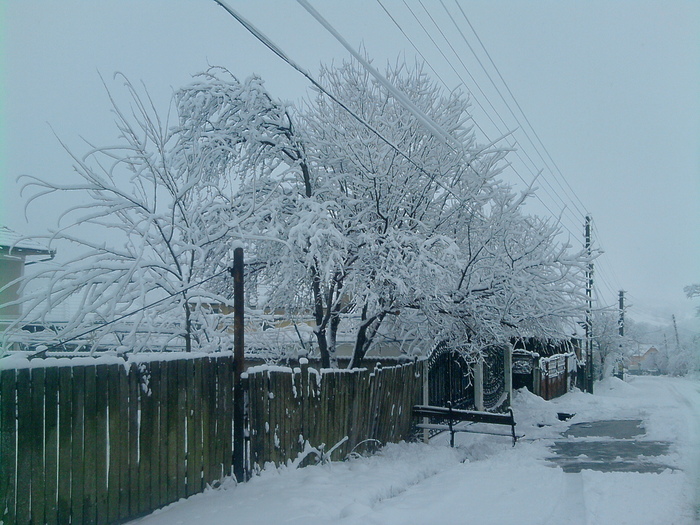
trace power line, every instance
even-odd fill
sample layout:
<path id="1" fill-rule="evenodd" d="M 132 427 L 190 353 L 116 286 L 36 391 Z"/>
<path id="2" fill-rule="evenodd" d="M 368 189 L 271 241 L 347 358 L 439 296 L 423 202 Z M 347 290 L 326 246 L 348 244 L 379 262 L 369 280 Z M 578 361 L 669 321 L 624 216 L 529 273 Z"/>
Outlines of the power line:
<path id="1" fill-rule="evenodd" d="M 539 136 L 521 107 L 491 56 L 478 34 L 466 15 L 466 14 L 457 0 L 454 1 L 479 42 L 486 55 L 496 71 L 515 104 L 550 160 L 555 167 L 564 182 L 571 192 L 571 194 L 585 210 L 587 208 L 578 197 L 573 189 L 562 173 L 558 166 L 543 143 Z M 586 213 L 577 208 L 577 211 L 583 215 Z"/>
<path id="2" fill-rule="evenodd" d="M 503 132 L 480 101 L 468 87 L 466 82 L 436 41 L 417 15 L 404 0 L 404 4 L 423 31 L 456 75 L 485 115 L 499 132 Z M 541 198 L 538 193 L 534 193 L 535 197 L 550 214 L 556 219 L 558 223 L 572 235 L 574 235 L 572 231 L 565 225 L 561 221 L 559 217 Z M 481 88 L 479 84 L 466 67 L 462 64 L 465 70 L 503 124 L 506 128 L 507 125 Z M 523 163 L 533 176 L 533 182 L 538 178 L 539 174 L 535 174 L 531 168 L 525 162 L 520 155 L 520 151 L 516 149 L 515 154 Z M 519 172 L 512 163 L 508 165 L 527 188 L 531 186 Z M 402 33 L 406 36 L 406 33 L 396 20 L 380 2 L 380 4 L 385 11 Z M 489 140 L 488 132 L 487 134 L 472 115 L 472 119 L 476 126 L 484 135 Z M 441 31 L 438 24 L 431 18 L 433 23 L 446 41 L 448 40 Z M 417 48 L 411 39 L 407 37 L 409 41 L 422 57 L 424 56 Z M 459 58 L 458 54 L 448 41 L 448 45 L 452 48 L 453 52 Z M 549 194 L 545 187 L 544 191 Z M 515 147 L 511 143 L 510 147 Z"/>
<path id="3" fill-rule="evenodd" d="M 465 35 L 444 3 L 443 0 L 440 0 L 445 11 L 462 38 L 462 39 L 474 56 L 504 104 L 518 125 L 520 130 L 525 136 L 541 160 L 551 173 L 551 169 L 537 147 L 532 140 L 529 135 L 526 128 L 522 124 L 494 81 L 491 75 L 468 40 Z M 549 182 L 549 181 L 543 178 L 553 193 L 558 198 L 565 209 L 568 207 L 567 204 L 554 187 Z M 466 66 L 459 55 L 451 45 L 438 25 L 436 23 L 436 26 L 450 46 L 464 68 L 466 69 Z M 537 169 L 535 163 L 528 153 L 526 149 L 522 148 L 523 152 L 535 169 Z M 519 109 L 520 107 L 509 88 L 501 75 L 501 79 L 511 95 L 511 96 Z M 431 20 L 432 20 L 432 17 L 426 8 L 423 6 Z M 489 57 L 488 52 L 479 39 L 483 49 L 484 49 Z M 581 216 L 582 217 L 586 214 L 577 209 Z M 492 60 L 491 61 L 492 65 L 498 70 Z M 501 121 L 505 123 L 500 115 L 498 115 Z M 419 0 L 422 6 L 423 5 L 422 0 Z M 492 103 L 490 105 L 496 111 Z M 558 185 L 563 189 L 561 184 Z M 524 115 L 521 108 L 521 113 Z"/>

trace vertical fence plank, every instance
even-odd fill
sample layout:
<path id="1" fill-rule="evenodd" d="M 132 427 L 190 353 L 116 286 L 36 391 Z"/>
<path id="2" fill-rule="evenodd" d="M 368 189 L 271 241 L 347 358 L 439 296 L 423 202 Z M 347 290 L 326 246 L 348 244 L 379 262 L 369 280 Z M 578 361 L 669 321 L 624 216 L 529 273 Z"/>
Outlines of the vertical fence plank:
<path id="1" fill-rule="evenodd" d="M 168 504 L 168 430 L 169 408 L 168 400 L 169 394 L 168 373 L 166 361 L 160 361 L 160 372 L 157 402 L 159 406 L 158 427 L 159 425 L 159 458 L 157 463 L 159 471 L 158 506 L 162 506 Z"/>
<path id="2" fill-rule="evenodd" d="M 84 523 L 83 503 L 84 493 L 84 410 L 85 388 L 85 368 L 79 367 L 72 367 L 72 384 L 71 425 L 72 429 L 71 474 L 71 523 Z"/>
<path id="3" fill-rule="evenodd" d="M 9 525 L 15 524 L 15 502 L 16 494 L 15 490 L 16 472 L 16 434 L 17 430 L 16 401 L 17 390 L 16 381 L 16 372 L 14 369 L 0 370 L 0 506 L 0 520 Z"/>
<path id="4" fill-rule="evenodd" d="M 247 377 L 247 390 L 249 402 L 249 423 L 250 463 L 251 471 L 253 471 L 258 463 L 260 454 L 259 445 L 261 437 L 260 432 L 260 425 L 263 421 L 261 416 L 259 407 L 260 401 L 260 389 L 258 386 L 258 380 L 259 374 L 248 372 Z"/>
<path id="5" fill-rule="evenodd" d="M 128 388 L 128 483 L 127 488 L 129 503 L 129 511 L 131 516 L 137 516 L 140 510 L 139 495 L 139 445 L 138 441 L 139 423 L 139 406 L 140 375 L 137 367 L 133 366 L 130 371 L 127 382 Z"/>
<path id="6" fill-rule="evenodd" d="M 119 474 L 118 505 L 118 513 L 119 519 L 125 520 L 130 516 L 129 511 L 129 377 L 132 373 L 135 367 L 131 364 L 127 362 L 124 366 L 119 368 L 118 377 L 118 404 L 117 411 L 118 415 L 117 424 L 117 432 L 114 440 L 119 449 L 117 469 Z"/>
<path id="7" fill-rule="evenodd" d="M 262 408 L 261 406 L 262 421 L 264 421 L 262 438 L 261 443 L 261 458 L 260 467 L 263 468 L 266 462 L 273 459 L 274 430 L 271 411 L 272 407 L 270 397 L 271 389 L 269 370 L 265 370 L 260 373 L 261 392 Z"/>
<path id="8" fill-rule="evenodd" d="M 212 484 L 216 477 L 214 466 L 216 459 L 214 452 L 216 445 L 216 377 L 215 371 L 216 363 L 215 358 L 206 358 L 206 369 L 204 379 L 204 389 L 203 410 L 206 415 L 206 419 L 203 430 L 205 436 L 205 440 L 203 448 L 204 454 L 205 484 Z"/>
<path id="9" fill-rule="evenodd" d="M 220 417 L 222 423 L 223 463 L 223 475 L 228 476 L 232 475 L 234 445 L 233 440 L 234 394 L 234 359 L 228 356 L 223 359 L 222 373 L 222 387 L 224 404 L 223 408 L 223 412 Z M 243 447 L 243 442 L 239 444 Z M 235 445 L 239 446 L 237 442 Z"/>
<path id="10" fill-rule="evenodd" d="M 140 386 L 139 390 L 141 410 L 139 428 L 139 499 L 138 506 L 140 514 L 144 514 L 156 508 L 151 498 L 152 494 L 151 480 L 152 476 L 152 453 L 158 442 L 154 440 L 156 413 L 157 409 L 154 400 L 153 392 L 154 384 L 154 370 L 157 366 L 157 362 L 146 362 L 139 365 Z"/>
<path id="11" fill-rule="evenodd" d="M 177 500 L 177 418 L 178 414 L 177 409 L 177 375 L 174 361 L 164 361 L 163 366 L 165 371 L 168 391 L 168 396 L 166 401 L 167 407 L 166 438 L 165 443 L 167 447 L 167 497 L 166 504 Z"/>
<path id="12" fill-rule="evenodd" d="M 162 380 L 162 363 L 158 361 L 151 361 L 149 365 L 150 379 L 149 383 L 150 387 L 149 394 L 143 401 L 148 404 L 148 420 L 142 420 L 146 427 L 146 431 L 150 433 L 149 437 L 144 439 L 143 451 L 146 459 L 143 468 L 149 470 L 144 479 L 149 493 L 148 501 L 151 509 L 160 508 L 159 498 L 161 482 L 159 463 L 162 444 L 160 424 L 159 403 Z"/>
<path id="13" fill-rule="evenodd" d="M 52 525 L 58 523 L 57 506 L 58 474 L 58 443 L 59 391 L 59 367 L 52 366 L 45 369 L 45 441 L 44 445 L 45 455 L 45 524 Z"/>
<path id="14" fill-rule="evenodd" d="M 97 434 L 96 407 L 96 367 L 92 365 L 85 367 L 84 429 L 84 486 L 83 501 L 84 523 L 89 524 L 95 523 L 96 519 L 96 478 L 97 456 L 96 444 L 98 439 Z"/>
<path id="15" fill-rule="evenodd" d="M 203 411 L 202 406 L 203 372 L 204 359 L 198 358 L 194 363 L 194 375 L 193 379 L 194 383 L 193 387 L 194 397 L 193 401 L 194 407 L 193 422 L 194 456 L 192 470 L 193 474 L 192 487 L 192 493 L 199 492 L 204 489 L 203 480 L 203 454 L 202 450 L 203 444 Z"/>
<path id="16" fill-rule="evenodd" d="M 107 478 L 108 470 L 108 372 L 107 365 L 102 364 L 96 366 L 96 447 L 96 463 L 95 474 L 96 482 L 95 486 L 96 492 L 95 498 L 96 512 L 96 522 L 99 524 L 105 524 L 109 523 L 108 512 L 108 480 Z"/>
<path id="17" fill-rule="evenodd" d="M 119 406 L 120 402 L 119 391 L 119 377 L 120 369 L 123 370 L 118 364 L 107 365 L 108 424 L 109 446 L 109 465 L 107 506 L 108 510 L 107 519 L 110 524 L 117 521 L 119 516 L 120 459 L 122 451 L 119 440 Z"/>
<path id="18" fill-rule="evenodd" d="M 44 443 L 44 399 L 45 387 L 44 383 L 45 369 L 41 367 L 31 369 L 31 419 L 29 426 L 31 433 L 24 437 L 30 442 L 31 458 L 31 517 L 33 523 L 43 523 L 45 516 L 45 494 Z"/>
<path id="19" fill-rule="evenodd" d="M 186 362 L 186 387 L 187 391 L 186 412 L 186 430 L 187 434 L 186 441 L 187 445 L 186 466 L 186 496 L 190 496 L 196 493 L 194 480 L 197 478 L 197 463 L 195 457 L 195 442 L 196 438 L 195 419 L 194 413 L 195 409 L 196 386 L 195 381 L 195 373 L 196 359 L 191 359 Z"/>
<path id="20" fill-rule="evenodd" d="M 188 360 L 183 359 L 173 362 L 176 366 L 177 402 L 177 489 L 177 499 L 184 498 L 187 496 L 187 486 L 186 455 L 187 449 L 186 430 L 187 408 L 187 368 Z"/>
<path id="21" fill-rule="evenodd" d="M 31 519 L 30 499 L 31 495 L 32 451 L 31 445 L 32 423 L 30 369 L 19 369 L 17 375 L 17 395 L 18 403 L 17 414 L 18 418 L 17 423 L 17 462 L 16 499 L 16 519 L 18 523 L 29 523 Z"/>
<path id="22" fill-rule="evenodd" d="M 222 415 L 223 407 L 223 398 L 224 394 L 222 380 L 223 380 L 222 365 L 223 361 L 221 357 L 216 357 L 211 360 L 214 362 L 214 372 L 213 376 L 216 387 L 214 395 L 214 409 L 212 417 L 213 445 L 212 456 L 212 467 L 214 474 L 214 480 L 220 480 L 222 475 L 222 461 L 224 444 L 223 443 Z"/>
<path id="23" fill-rule="evenodd" d="M 72 454 L 72 369 L 68 365 L 58 368 L 59 378 L 59 408 L 58 441 L 58 472 L 57 495 L 57 521 L 62 524 L 70 522 L 71 508 L 71 476 Z"/>

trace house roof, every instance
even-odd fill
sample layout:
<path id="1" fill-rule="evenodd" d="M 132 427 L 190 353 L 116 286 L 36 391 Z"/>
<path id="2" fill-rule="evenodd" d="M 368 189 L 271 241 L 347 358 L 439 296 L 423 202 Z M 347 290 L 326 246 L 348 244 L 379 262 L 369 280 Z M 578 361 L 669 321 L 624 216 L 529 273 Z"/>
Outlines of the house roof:
<path id="1" fill-rule="evenodd" d="M 0 253 L 7 253 L 20 256 L 25 255 L 52 255 L 56 252 L 47 248 L 40 243 L 30 238 L 25 237 L 10 229 L 4 226 L 0 226 Z"/>

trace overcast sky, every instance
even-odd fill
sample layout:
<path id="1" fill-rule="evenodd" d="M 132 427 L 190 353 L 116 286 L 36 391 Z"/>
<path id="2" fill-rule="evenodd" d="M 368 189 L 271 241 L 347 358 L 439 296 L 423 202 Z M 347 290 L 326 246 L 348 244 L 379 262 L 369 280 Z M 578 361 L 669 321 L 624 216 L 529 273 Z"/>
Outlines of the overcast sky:
<path id="1" fill-rule="evenodd" d="M 459 88 L 472 95 L 476 132 L 484 143 L 513 130 L 510 142 L 518 150 L 503 177 L 520 188 L 540 171 L 538 199 L 529 206 L 533 212 L 561 217 L 566 237 L 581 245 L 584 214 L 593 215 L 595 243 L 606 251 L 596 264 L 596 282 L 603 304 L 616 304 L 618 289 L 627 290 L 631 316 L 641 320 L 667 321 L 674 312 L 681 320 L 692 316 L 694 304 L 683 296 L 683 286 L 700 280 L 700 2 L 688 0 L 640 1 L 514 1 L 434 0 L 312 1 L 314 5 L 356 49 L 362 45 L 378 67 L 400 56 L 413 63 L 418 50 L 428 62 L 427 72 L 442 79 L 448 89 Z M 0 8 L 3 31 L 2 152 L 0 165 L 2 204 L 0 222 L 22 233 L 40 234 L 53 227 L 66 202 L 52 202 L 30 208 L 25 221 L 16 176 L 29 174 L 56 180 L 72 180 L 71 162 L 54 133 L 79 155 L 88 150 L 80 136 L 98 145 L 113 145 L 117 136 L 102 79 L 119 100 L 124 100 L 121 82 L 112 75 L 118 71 L 147 86 L 157 105 L 165 114 L 171 93 L 209 65 L 222 65 L 241 78 L 258 73 L 274 97 L 295 102 L 308 95 L 308 82 L 248 34 L 242 27 L 211 0 L 66 0 L 60 1 L 6 0 Z M 349 54 L 295 1 L 230 1 L 231 5 L 313 74 L 320 62 L 347 60 Z M 527 120 L 520 113 L 508 92 L 514 95 Z"/>

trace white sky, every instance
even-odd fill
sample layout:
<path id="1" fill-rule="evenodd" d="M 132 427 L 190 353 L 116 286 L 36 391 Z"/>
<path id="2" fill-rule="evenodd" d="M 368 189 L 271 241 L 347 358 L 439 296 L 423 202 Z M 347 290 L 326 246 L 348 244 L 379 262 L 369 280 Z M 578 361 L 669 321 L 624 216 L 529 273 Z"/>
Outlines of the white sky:
<path id="1" fill-rule="evenodd" d="M 540 201 L 531 203 L 533 212 L 561 215 L 573 243 L 581 243 L 584 213 L 593 215 L 596 243 L 607 251 L 596 265 L 597 285 L 605 304 L 617 304 L 617 289 L 627 289 L 633 319 L 667 321 L 674 312 L 680 320 L 693 316 L 693 304 L 683 296 L 682 286 L 700 281 L 700 2 L 688 0 L 640 1 L 513 1 L 460 0 L 461 6 L 565 180 L 547 157 L 522 118 L 517 124 L 438 0 L 381 1 L 451 90 L 458 87 L 474 93 L 474 121 L 491 140 L 511 129 L 522 153 L 510 157 L 516 171 L 506 171 L 505 178 L 520 187 L 542 169 Z M 145 84 L 164 113 L 171 93 L 209 64 L 225 66 L 241 79 L 257 72 L 275 97 L 294 101 L 306 96 L 308 82 L 254 39 L 211 0 L 82 0 L 8 0 L 0 4 L 3 43 L 1 187 L 0 222 L 22 233 L 43 233 L 54 225 L 67 202 L 49 202 L 30 208 L 25 222 L 16 177 L 25 173 L 55 180 L 72 180 L 71 162 L 50 128 L 78 154 L 88 151 L 80 136 L 100 146 L 114 143 L 117 136 L 100 73 L 117 98 L 124 100 L 120 81 L 112 78 L 115 70 Z M 294 1 L 229 1 L 232 5 L 310 72 L 317 73 L 319 62 L 348 59 L 348 53 Z M 353 46 L 363 45 L 379 67 L 403 53 L 412 62 L 416 53 L 376 0 L 311 2 Z M 453 0 L 442 0 L 506 97 L 507 92 Z M 438 50 L 412 15 L 409 6 L 439 46 Z M 431 22 L 439 24 L 449 44 Z"/>

